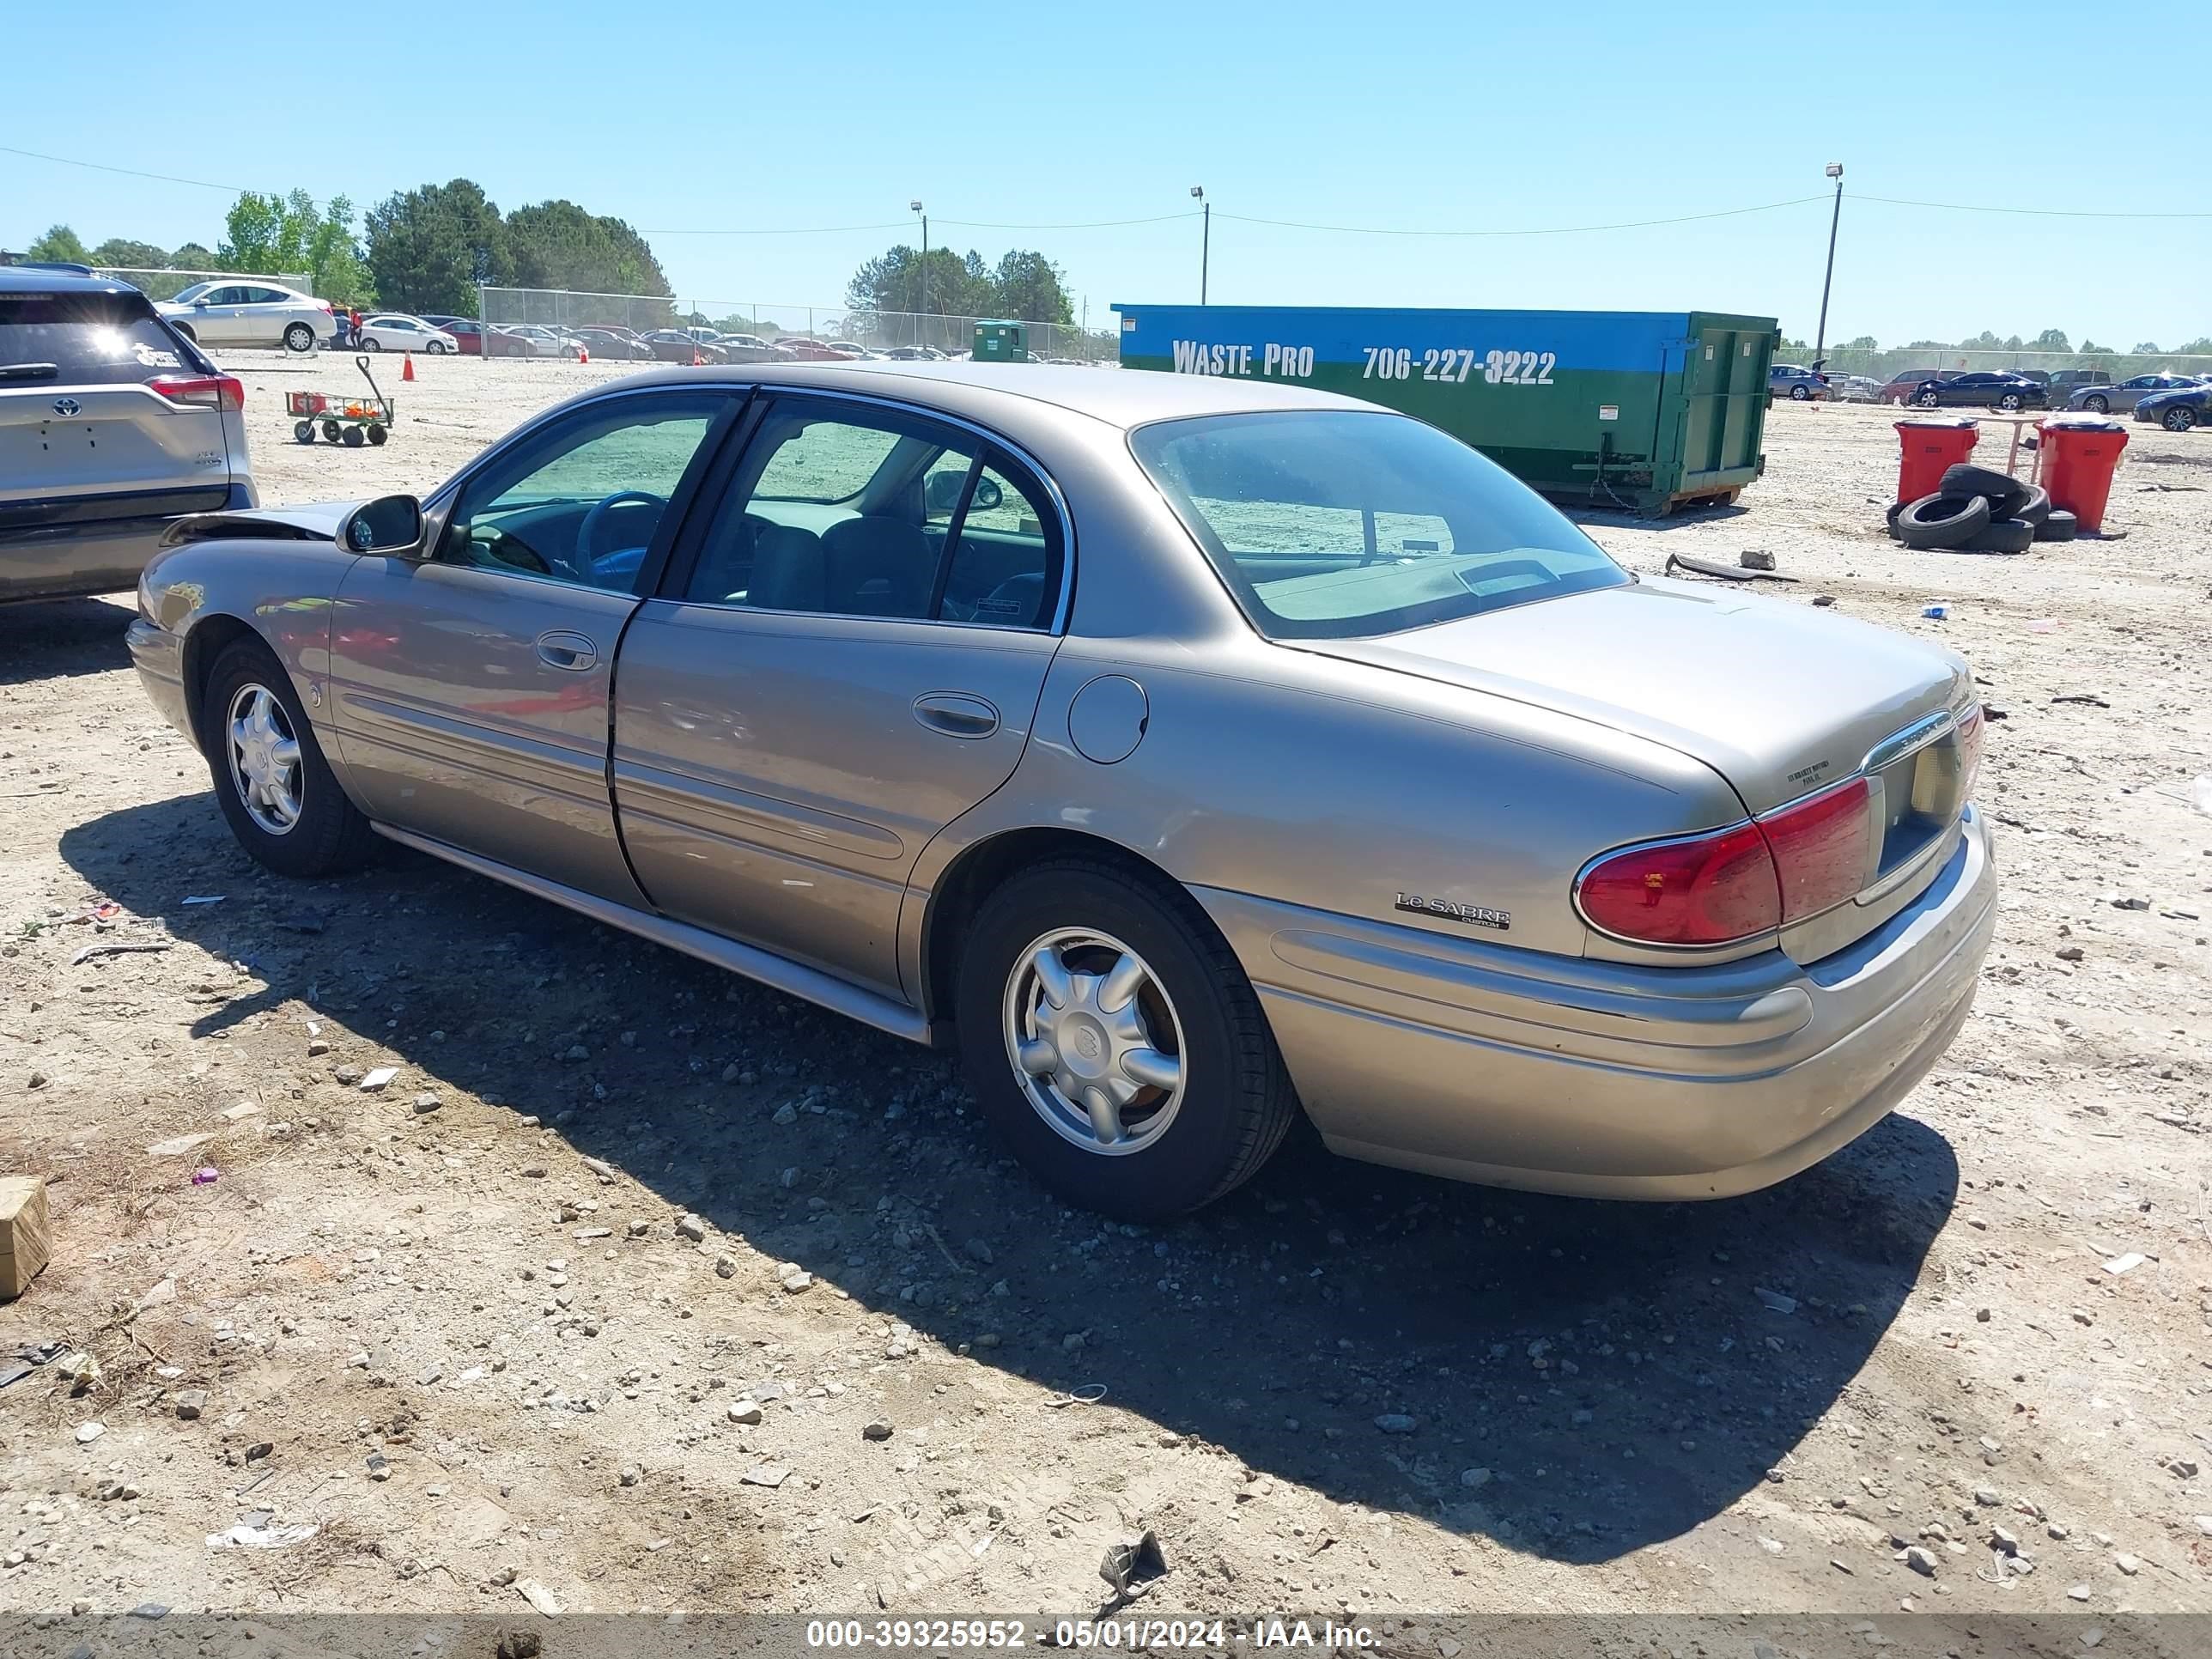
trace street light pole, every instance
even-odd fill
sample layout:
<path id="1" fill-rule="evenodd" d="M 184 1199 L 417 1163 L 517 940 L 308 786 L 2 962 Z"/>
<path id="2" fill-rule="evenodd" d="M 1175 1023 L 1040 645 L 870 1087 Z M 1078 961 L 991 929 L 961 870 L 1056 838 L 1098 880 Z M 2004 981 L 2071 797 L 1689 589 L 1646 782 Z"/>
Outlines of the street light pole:
<path id="1" fill-rule="evenodd" d="M 1816 371 L 1821 367 L 1825 342 L 1825 332 L 1843 190 L 1844 164 L 1832 161 L 1826 167 L 1826 175 L 1836 181 L 1831 232 L 1813 365 Z"/>
<path id="2" fill-rule="evenodd" d="M 1206 304 L 1208 277 L 1208 268 L 1210 262 L 1210 201 L 1206 201 L 1203 187 L 1195 185 L 1190 187 L 1190 195 L 1202 201 L 1201 305 Z"/>
<path id="3" fill-rule="evenodd" d="M 927 220 L 923 204 L 920 199 L 910 200 L 909 207 L 911 211 L 919 216 L 921 230 L 921 314 L 926 319 L 928 293 L 927 276 Z M 920 326 L 926 329 L 926 323 Z"/>

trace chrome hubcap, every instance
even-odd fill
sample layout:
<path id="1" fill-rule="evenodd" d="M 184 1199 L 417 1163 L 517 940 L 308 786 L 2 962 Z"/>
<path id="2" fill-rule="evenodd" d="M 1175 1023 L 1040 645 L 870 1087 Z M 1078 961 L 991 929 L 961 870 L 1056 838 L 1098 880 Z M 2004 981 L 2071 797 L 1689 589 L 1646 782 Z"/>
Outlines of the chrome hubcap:
<path id="1" fill-rule="evenodd" d="M 1090 1152 L 1123 1156 L 1156 1142 L 1172 1121 L 1184 1097 L 1184 1046 L 1178 1018 L 1158 978 L 1138 954 L 1109 935 L 1064 929 L 1042 935 L 1020 955 L 1009 975 L 1004 1003 L 1004 1029 L 1007 1055 L 1033 1108 L 1062 1138 Z"/>
<path id="2" fill-rule="evenodd" d="M 303 783 L 300 746 L 283 703 L 265 688 L 250 684 L 241 688 L 232 700 L 228 717 L 228 755 L 233 783 L 247 812 L 262 829 L 274 835 L 287 834 L 301 817 Z"/>

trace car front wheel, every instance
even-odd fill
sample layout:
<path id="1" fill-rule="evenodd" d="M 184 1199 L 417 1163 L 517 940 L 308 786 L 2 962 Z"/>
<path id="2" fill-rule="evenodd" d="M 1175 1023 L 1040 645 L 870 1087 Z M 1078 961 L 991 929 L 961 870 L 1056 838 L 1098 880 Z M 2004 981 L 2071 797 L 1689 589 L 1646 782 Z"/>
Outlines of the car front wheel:
<path id="1" fill-rule="evenodd" d="M 202 749 L 209 762 L 217 803 L 239 842 L 257 861 L 282 875 L 308 878 L 339 873 L 366 862 L 376 842 L 367 819 L 342 793 L 283 666 L 258 640 L 242 640 L 224 649 L 210 672 L 201 702 Z"/>
<path id="2" fill-rule="evenodd" d="M 1810 401 L 1811 393 L 1808 388 L 1801 384 L 1791 387 L 1790 394 L 1792 399 L 1797 401 Z"/>
<path id="3" fill-rule="evenodd" d="M 2093 395 L 2084 399 L 2084 407 L 2099 414 L 2109 413 L 2109 400 L 2103 396 Z"/>
<path id="4" fill-rule="evenodd" d="M 288 325 L 283 332 L 283 342 L 286 349 L 296 353 L 303 353 L 313 349 L 316 337 L 313 327 L 305 322 L 295 322 Z"/>
<path id="5" fill-rule="evenodd" d="M 1938 394 L 1932 391 L 1924 391 L 1918 394 L 1915 401 L 1919 407 L 1932 408 L 1938 406 L 1940 400 Z"/>
<path id="6" fill-rule="evenodd" d="M 1249 1179 L 1276 1150 L 1297 1111 L 1297 1100 L 1255 994 L 1233 954 L 1186 893 L 1105 862 L 1069 859 L 1032 866 L 995 891 L 974 918 L 963 950 L 957 992 L 958 1035 L 970 1082 L 984 1113 L 1033 1176 L 1069 1201 L 1126 1220 L 1158 1222 L 1195 1210 Z"/>
<path id="7" fill-rule="evenodd" d="M 2169 432 L 2179 433 L 2190 431 L 2197 423 L 2197 417 L 2195 410 L 2186 406 L 2179 406 L 2165 411 L 2161 417 L 2161 425 Z"/>

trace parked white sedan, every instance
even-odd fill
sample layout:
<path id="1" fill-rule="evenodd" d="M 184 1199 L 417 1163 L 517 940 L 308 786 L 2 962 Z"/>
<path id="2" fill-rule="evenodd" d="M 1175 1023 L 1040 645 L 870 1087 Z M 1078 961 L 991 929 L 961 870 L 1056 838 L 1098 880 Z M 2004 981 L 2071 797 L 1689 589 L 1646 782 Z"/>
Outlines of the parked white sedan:
<path id="1" fill-rule="evenodd" d="M 336 324 L 330 302 L 261 279 L 204 282 L 183 289 L 173 300 L 156 304 L 157 313 L 202 346 L 278 345 L 303 353 L 332 335 Z"/>
<path id="2" fill-rule="evenodd" d="M 457 353 L 459 348 L 456 337 L 416 317 L 403 313 L 379 313 L 364 319 L 360 330 L 359 347 L 366 350 L 401 350 L 437 355 Z"/>

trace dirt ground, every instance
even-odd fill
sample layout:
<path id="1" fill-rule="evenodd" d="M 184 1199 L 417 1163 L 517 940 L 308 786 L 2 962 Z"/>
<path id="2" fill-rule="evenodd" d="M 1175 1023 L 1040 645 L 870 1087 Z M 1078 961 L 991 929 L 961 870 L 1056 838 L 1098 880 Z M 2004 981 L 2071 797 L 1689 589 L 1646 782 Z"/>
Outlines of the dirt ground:
<path id="1" fill-rule="evenodd" d="M 1771 1192 L 1711 1206 L 1626 1206 L 1488 1192 L 1336 1161 L 1303 1139 L 1231 1200 L 1167 1230 L 1109 1226 L 1043 1198 L 984 1135 L 949 1062 L 410 854 L 339 883 L 289 884 L 252 866 L 222 825 L 202 762 L 154 715 L 126 664 L 127 598 L 0 613 L 0 1170 L 49 1181 L 54 1262 L 0 1317 L 0 1349 L 60 1347 L 0 1391 L 0 1609 L 465 1610 L 702 1608 L 846 1613 L 1095 1609 L 1107 1546 L 1153 1528 L 1171 1570 L 1154 1611 L 2212 1610 L 2212 822 L 2188 797 L 2212 762 L 2206 624 L 2212 437 L 2134 428 L 2106 538 L 2002 558 L 1907 553 L 1881 533 L 1897 453 L 1890 410 L 1783 404 L 1769 422 L 1770 472 L 1734 513 L 1587 522 L 1632 568 L 1766 549 L 1800 585 L 1760 588 L 1948 641 L 1972 658 L 1994 715 L 1980 795 L 1997 825 L 2004 907 L 1974 1016 L 1946 1060 L 1893 1117 L 1830 1162 Z M 623 368 L 422 360 L 384 450 L 294 445 L 280 392 L 353 378 L 348 363 L 239 356 L 267 501 L 424 489 L 532 410 Z"/>

